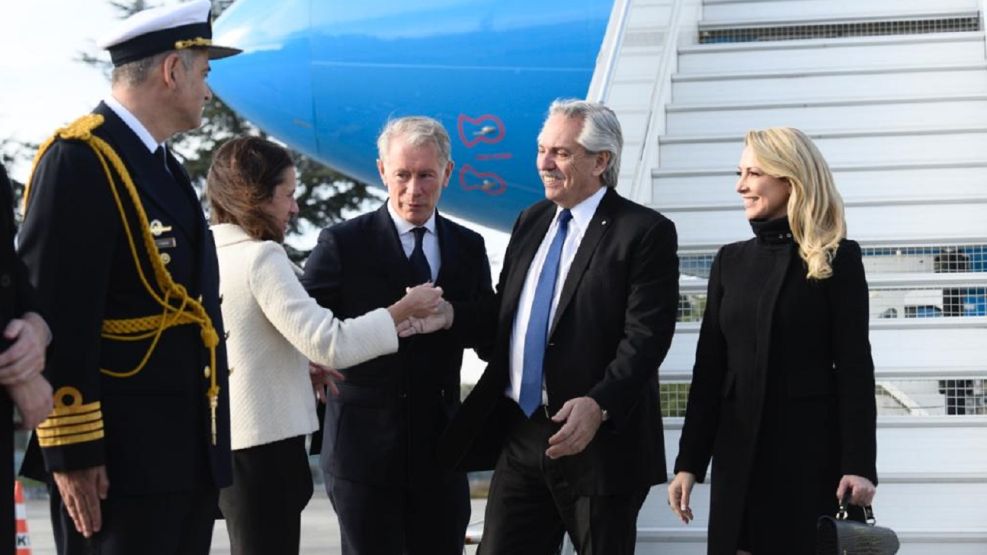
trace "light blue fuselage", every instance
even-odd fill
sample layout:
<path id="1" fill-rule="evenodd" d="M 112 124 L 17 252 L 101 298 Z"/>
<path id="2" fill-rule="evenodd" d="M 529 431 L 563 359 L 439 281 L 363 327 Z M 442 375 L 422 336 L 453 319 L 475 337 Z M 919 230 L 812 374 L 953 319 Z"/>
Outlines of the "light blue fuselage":
<path id="1" fill-rule="evenodd" d="M 439 119 L 450 132 L 456 168 L 440 204 L 442 210 L 491 227 L 508 231 L 520 210 L 544 197 L 535 164 L 536 138 L 550 101 L 560 97 L 585 98 L 612 6 L 612 0 L 423 0 L 412 2 L 389 0 L 278 0 L 238 0 L 215 23 L 215 42 L 242 47 L 244 54 L 218 62 L 209 82 L 215 92 L 237 112 L 280 140 L 344 173 L 373 185 L 381 184 L 376 169 L 376 136 L 389 118 L 421 113 Z"/>

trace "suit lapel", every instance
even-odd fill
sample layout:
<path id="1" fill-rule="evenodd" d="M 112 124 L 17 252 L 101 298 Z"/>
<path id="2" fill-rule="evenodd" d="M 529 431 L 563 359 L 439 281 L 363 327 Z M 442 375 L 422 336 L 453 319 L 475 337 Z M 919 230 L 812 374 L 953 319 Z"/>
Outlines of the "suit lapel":
<path id="1" fill-rule="evenodd" d="M 374 223 L 376 230 L 375 234 L 377 246 L 374 253 L 379 271 L 387 276 L 390 282 L 403 293 L 405 288 L 415 281 L 411 266 L 405 255 L 396 228 L 385 203 L 375 214 Z"/>
<path id="2" fill-rule="evenodd" d="M 449 221 L 436 212 L 436 229 L 441 259 L 441 262 L 438 274 L 436 278 L 436 284 L 440 286 L 447 283 L 451 283 L 454 278 L 460 257 L 458 253 L 459 247 L 455 234 L 452 231 Z"/>
<path id="3" fill-rule="evenodd" d="M 517 313 L 519 298 L 534 257 L 554 217 L 556 206 L 552 203 L 547 203 L 541 213 L 531 215 L 533 220 L 532 227 L 529 231 L 513 234 L 512 237 L 520 236 L 516 260 L 512 262 L 512 270 L 507 277 L 503 292 L 503 301 L 501 305 L 501 322 L 512 322 L 515 314 Z"/>
<path id="4" fill-rule="evenodd" d="M 612 204 L 616 199 L 616 194 L 612 188 L 608 188 L 585 232 L 567 273 L 551 325 L 548 337 L 551 336 L 561 316 L 572 299 L 589 262 L 592 258 L 600 241 L 612 226 Z"/>

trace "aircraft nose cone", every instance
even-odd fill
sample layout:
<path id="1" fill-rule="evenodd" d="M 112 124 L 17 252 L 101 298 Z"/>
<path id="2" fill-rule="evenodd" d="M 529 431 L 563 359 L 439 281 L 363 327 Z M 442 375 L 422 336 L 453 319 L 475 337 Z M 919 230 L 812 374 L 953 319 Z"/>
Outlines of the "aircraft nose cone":
<path id="1" fill-rule="evenodd" d="M 311 155 L 317 152 L 315 136 L 311 80 L 311 57 L 307 25 L 310 18 L 310 0 L 280 0 L 276 2 L 261 0 L 237 0 L 214 23 L 214 43 L 244 49 L 242 54 L 214 62 L 208 84 L 222 100 L 235 108 L 239 114 L 278 138 Z"/>

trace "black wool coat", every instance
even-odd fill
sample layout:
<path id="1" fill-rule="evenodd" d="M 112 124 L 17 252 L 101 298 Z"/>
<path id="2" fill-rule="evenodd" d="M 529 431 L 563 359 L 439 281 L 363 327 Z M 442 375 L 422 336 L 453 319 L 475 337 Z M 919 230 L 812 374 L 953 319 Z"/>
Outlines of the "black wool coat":
<path id="1" fill-rule="evenodd" d="M 788 229 L 787 218 L 755 225 L 756 238 L 722 247 L 713 263 L 686 416 L 675 471 L 689 471 L 703 481 L 712 457 L 712 481 L 708 554 L 735 554 L 741 534 L 752 539 L 754 552 L 797 554 L 813 552 L 816 517 L 836 510 L 835 492 L 842 474 L 864 475 L 876 484 L 876 410 L 873 366 L 868 338 L 868 291 L 858 243 L 842 240 L 832 264 L 833 276 L 822 280 L 806 279 L 807 270 Z"/>

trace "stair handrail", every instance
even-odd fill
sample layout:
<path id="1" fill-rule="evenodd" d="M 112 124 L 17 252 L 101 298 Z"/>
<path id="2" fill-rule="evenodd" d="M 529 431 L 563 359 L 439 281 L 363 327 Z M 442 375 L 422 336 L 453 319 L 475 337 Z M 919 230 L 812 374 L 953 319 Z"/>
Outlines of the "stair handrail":
<path id="1" fill-rule="evenodd" d="M 587 94 L 587 100 L 606 103 L 608 99 L 618 54 L 621 50 L 627 22 L 631 0 L 618 0 L 614 2 L 598 57 L 597 65 L 602 58 L 602 67 L 594 71 Z"/>
<path id="2" fill-rule="evenodd" d="M 985 36 L 985 57 L 987 57 L 987 0 L 980 0 L 979 12 L 981 20 L 980 25 L 981 32 L 983 32 Z"/>
<path id="3" fill-rule="evenodd" d="M 698 42 L 698 25 L 702 12 L 702 2 L 698 0 L 675 0 L 671 7 L 668 27 L 663 41 L 661 58 L 652 84 L 643 144 L 638 154 L 630 187 L 626 192 L 626 196 L 637 201 L 650 201 L 651 195 L 641 195 L 646 187 L 650 186 L 652 168 L 657 167 L 660 161 L 660 155 L 658 151 L 659 137 L 665 133 L 666 119 L 665 107 L 671 100 L 671 77 L 677 70 L 679 44 Z"/>

